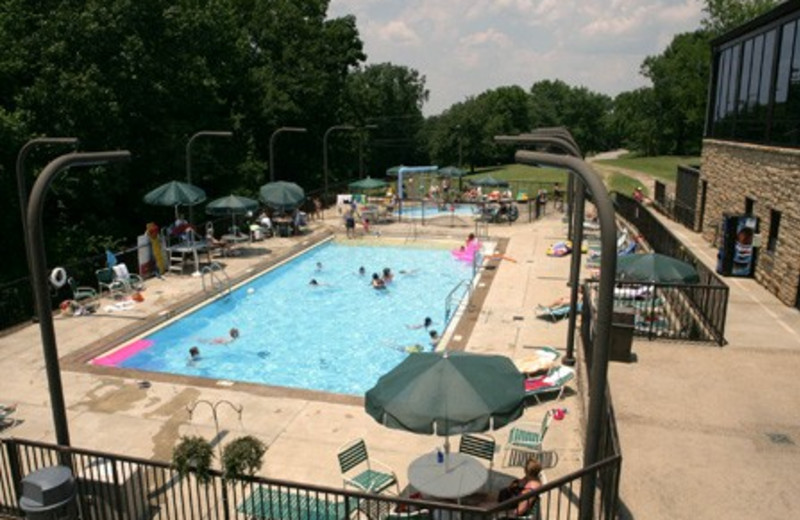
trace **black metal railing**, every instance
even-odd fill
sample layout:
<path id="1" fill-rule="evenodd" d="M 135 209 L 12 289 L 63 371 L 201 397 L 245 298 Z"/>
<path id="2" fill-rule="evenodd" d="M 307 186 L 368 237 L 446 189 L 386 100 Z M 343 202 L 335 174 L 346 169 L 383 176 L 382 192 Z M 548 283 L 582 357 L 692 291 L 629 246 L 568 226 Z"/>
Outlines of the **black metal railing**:
<path id="1" fill-rule="evenodd" d="M 25 518 L 19 504 L 22 478 L 34 470 L 61 464 L 70 466 L 76 479 L 76 504 L 82 517 L 97 520 L 114 519 L 167 518 L 171 520 L 267 518 L 313 520 L 350 518 L 357 510 L 372 520 L 384 520 L 387 516 L 427 510 L 432 518 L 447 520 L 464 519 L 489 520 L 513 517 L 516 505 L 524 499 L 517 497 L 488 508 L 427 500 L 368 494 L 340 489 L 257 477 L 226 479 L 217 470 L 212 470 L 207 482 L 201 482 L 192 474 L 181 476 L 167 463 L 17 439 L 3 439 L 0 444 L 0 514 L 12 518 Z M 616 499 L 621 459 L 620 455 L 610 455 L 596 464 L 542 485 L 536 494 L 540 519 L 569 519 L 577 517 L 582 478 L 589 473 L 597 474 L 598 483 L 594 502 L 601 506 L 595 509 L 593 519 L 615 519 Z"/>
<path id="2" fill-rule="evenodd" d="M 713 271 L 704 264 L 660 221 L 645 207 L 630 197 L 617 193 L 615 199 L 617 214 L 635 227 L 654 252 L 663 254 L 686 262 L 694 266 L 699 276 L 699 283 L 688 285 L 666 285 L 652 284 L 654 289 L 670 307 L 670 314 L 676 318 L 675 326 L 663 327 L 665 322 L 653 322 L 643 325 L 638 331 L 652 338 L 656 336 L 690 340 L 713 341 L 721 345 L 725 344 L 725 326 L 729 293 L 729 288 Z"/>

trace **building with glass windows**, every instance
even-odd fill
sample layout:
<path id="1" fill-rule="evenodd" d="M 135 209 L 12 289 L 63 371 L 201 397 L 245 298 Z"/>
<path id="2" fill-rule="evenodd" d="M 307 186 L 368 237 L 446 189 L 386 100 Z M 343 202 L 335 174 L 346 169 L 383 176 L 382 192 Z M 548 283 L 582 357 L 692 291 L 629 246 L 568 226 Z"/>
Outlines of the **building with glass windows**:
<path id="1" fill-rule="evenodd" d="M 700 178 L 700 192 L 704 237 L 718 245 L 724 242 L 725 235 L 735 236 L 736 230 L 725 229 L 732 221 L 731 216 L 746 215 L 758 218 L 751 245 L 752 276 L 787 305 L 800 306 L 800 0 L 791 0 L 781 4 L 771 11 L 723 35 L 712 42 L 713 61 Z M 721 248 L 720 261 L 726 255 Z"/>

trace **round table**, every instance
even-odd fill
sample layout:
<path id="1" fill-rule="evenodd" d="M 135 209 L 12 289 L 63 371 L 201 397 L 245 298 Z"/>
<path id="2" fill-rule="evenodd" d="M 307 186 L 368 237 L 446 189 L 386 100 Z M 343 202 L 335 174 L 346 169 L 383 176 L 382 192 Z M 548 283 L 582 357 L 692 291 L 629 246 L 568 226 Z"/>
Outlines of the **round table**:
<path id="1" fill-rule="evenodd" d="M 437 454 L 433 452 L 419 457 L 412 462 L 408 471 L 408 479 L 412 486 L 424 494 L 440 498 L 455 499 L 472 494 L 481 488 L 486 482 L 488 478 L 488 469 L 473 457 L 457 453 L 451 453 L 445 456 L 445 461 L 441 463 L 437 462 Z"/>

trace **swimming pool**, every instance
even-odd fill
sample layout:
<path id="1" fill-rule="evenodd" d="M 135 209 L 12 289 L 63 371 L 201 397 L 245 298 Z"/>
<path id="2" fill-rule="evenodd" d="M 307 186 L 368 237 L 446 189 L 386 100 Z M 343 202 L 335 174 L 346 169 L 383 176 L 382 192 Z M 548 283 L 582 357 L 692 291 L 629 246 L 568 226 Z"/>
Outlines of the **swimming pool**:
<path id="1" fill-rule="evenodd" d="M 476 208 L 470 204 L 464 204 L 446 205 L 444 210 L 440 210 L 436 204 L 431 203 L 424 205 L 424 218 L 432 218 L 440 216 L 446 216 L 453 215 L 461 217 L 470 216 L 474 216 Z M 423 207 L 419 205 L 408 206 L 404 205 L 402 209 L 402 218 L 421 219 L 423 216 Z M 395 214 L 400 215 L 399 209 Z"/>
<path id="2" fill-rule="evenodd" d="M 92 361 L 97 364 L 223 380 L 248 382 L 361 396 L 385 373 L 410 354 L 405 347 L 418 344 L 430 349 L 428 332 L 423 328 L 408 328 L 421 323 L 427 315 L 433 319 L 433 329 L 444 332 L 444 300 L 456 285 L 472 276 L 471 265 L 455 259 L 448 249 L 386 246 L 356 246 L 333 242 L 312 249 L 289 262 L 244 284 L 227 297 L 219 299 L 144 337 L 140 338 L 109 354 Z M 368 283 L 371 273 L 380 271 L 389 266 L 396 275 L 386 291 L 377 291 Z M 228 343 L 214 343 L 229 337 L 229 330 L 234 327 L 240 330 L 240 338 Z M 196 345 L 202 353 L 198 361 L 189 361 L 188 350 Z M 312 277 L 320 283 L 316 288 L 308 284 Z M 368 273 L 361 276 L 357 270 L 363 265 Z"/>

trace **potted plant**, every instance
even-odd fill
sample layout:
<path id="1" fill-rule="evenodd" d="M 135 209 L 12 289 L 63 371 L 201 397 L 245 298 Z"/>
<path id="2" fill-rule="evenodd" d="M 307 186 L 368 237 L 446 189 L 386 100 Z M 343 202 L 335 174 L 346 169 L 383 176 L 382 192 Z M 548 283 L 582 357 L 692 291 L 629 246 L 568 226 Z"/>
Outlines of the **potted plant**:
<path id="1" fill-rule="evenodd" d="M 225 446 L 223 450 L 221 463 L 224 474 L 226 478 L 234 478 L 238 476 L 252 476 L 262 466 L 262 460 L 267 448 L 262 441 L 252 436 L 247 435 L 233 440 Z"/>
<path id="2" fill-rule="evenodd" d="M 210 443 L 205 439 L 199 436 L 182 436 L 180 441 L 174 449 L 172 460 L 173 464 L 180 475 L 184 476 L 193 470 L 198 481 L 205 483 L 210 479 L 210 470 L 213 457 L 213 449 Z"/>

